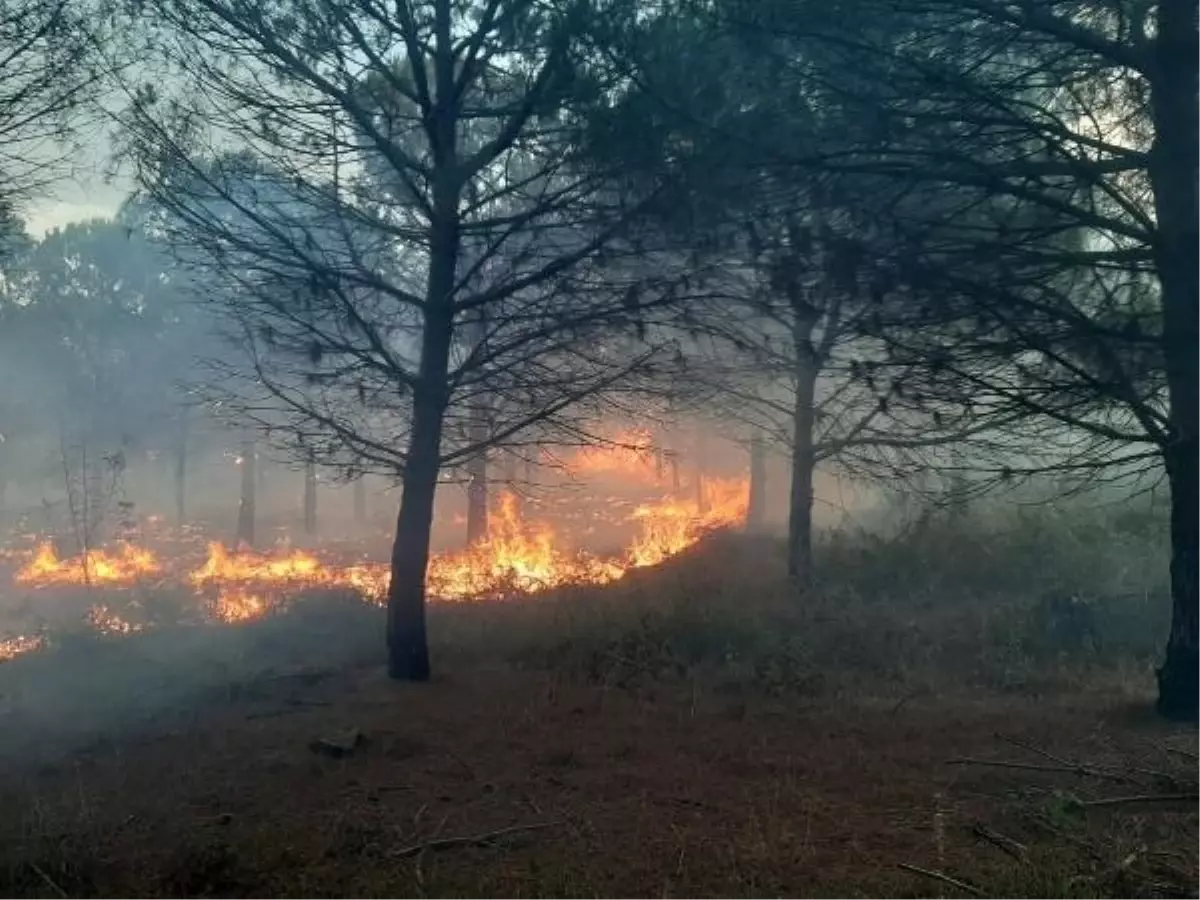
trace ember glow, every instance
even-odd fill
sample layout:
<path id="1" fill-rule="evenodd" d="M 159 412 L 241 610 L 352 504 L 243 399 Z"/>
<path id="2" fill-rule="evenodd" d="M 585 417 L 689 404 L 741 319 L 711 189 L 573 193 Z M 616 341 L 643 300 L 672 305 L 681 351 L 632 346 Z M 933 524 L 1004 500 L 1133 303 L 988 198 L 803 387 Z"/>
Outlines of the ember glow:
<path id="1" fill-rule="evenodd" d="M 40 649 L 45 646 L 45 638 L 40 635 L 19 635 L 0 640 L 0 661 L 10 660 L 20 655 Z"/>
<path id="2" fill-rule="evenodd" d="M 571 584 L 605 584 L 618 580 L 632 570 L 658 564 L 682 552 L 715 530 L 743 522 L 748 500 L 748 482 L 742 478 L 705 480 L 689 497 L 668 496 L 625 510 L 624 519 L 636 533 L 624 551 L 604 556 L 576 548 L 548 522 L 525 520 L 517 496 L 501 493 L 490 518 L 488 538 L 466 549 L 433 555 L 428 568 L 428 595 L 435 602 L 496 599 L 522 595 Z M 31 552 L 13 577 L 17 583 L 35 589 L 102 586 L 110 591 L 142 586 L 187 586 L 203 619 L 228 623 L 255 620 L 285 607 L 303 588 L 351 589 L 370 603 L 382 604 L 386 598 L 390 570 L 386 563 L 365 560 L 347 563 L 313 551 L 283 548 L 274 551 L 232 550 L 217 542 L 209 542 L 204 560 L 179 557 L 160 558 L 150 549 L 127 543 L 65 559 L 58 556 L 52 544 L 44 541 Z M 99 633 L 118 635 L 132 633 L 148 627 L 105 604 L 92 604 L 86 612 L 86 623 Z M 46 646 L 43 634 L 0 637 L 0 662 Z"/>
<path id="3" fill-rule="evenodd" d="M 142 625 L 126 620 L 105 605 L 101 604 L 93 606 L 88 612 L 87 621 L 97 631 L 107 634 L 128 634 L 143 630 Z"/>
<path id="4" fill-rule="evenodd" d="M 659 451 L 650 432 L 642 429 L 634 429 L 614 435 L 606 444 L 579 448 L 565 462 L 566 469 L 574 477 L 584 479 L 600 477 L 618 477 L 625 481 L 641 484 L 656 484 L 662 475 L 659 469 Z"/>

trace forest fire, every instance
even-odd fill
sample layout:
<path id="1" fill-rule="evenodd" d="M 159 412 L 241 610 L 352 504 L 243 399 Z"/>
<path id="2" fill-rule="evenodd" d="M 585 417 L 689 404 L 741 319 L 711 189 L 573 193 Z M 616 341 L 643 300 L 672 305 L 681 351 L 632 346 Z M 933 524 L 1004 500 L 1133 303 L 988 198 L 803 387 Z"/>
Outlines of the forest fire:
<path id="1" fill-rule="evenodd" d="M 43 542 L 37 548 L 31 560 L 16 573 L 15 579 L 18 583 L 38 586 L 99 583 L 119 585 L 132 583 L 161 571 L 158 563 L 151 551 L 126 543 L 120 544 L 117 552 L 111 554 L 101 550 L 89 550 L 74 558 L 60 559 L 51 542 Z"/>
<path id="2" fill-rule="evenodd" d="M 632 515 L 641 525 L 641 532 L 628 550 L 628 566 L 632 568 L 656 565 L 688 548 L 709 532 L 744 521 L 748 504 L 748 483 L 742 479 L 710 479 L 701 482 L 697 498 L 689 501 L 667 501 L 639 506 Z"/>
<path id="3" fill-rule="evenodd" d="M 429 594 L 442 599 L 463 599 L 504 592 L 527 593 L 569 583 L 604 583 L 620 577 L 626 569 L 618 562 L 602 560 L 582 552 L 571 553 L 562 549 L 554 531 L 547 525 L 528 525 L 520 517 L 517 497 L 505 492 L 491 522 L 488 539 L 461 552 L 435 556 L 429 564 Z"/>
<path id="4" fill-rule="evenodd" d="M 657 483 L 661 478 L 659 450 L 655 445 L 653 434 L 643 429 L 634 429 L 616 434 L 606 444 L 578 448 L 566 462 L 565 468 L 575 478 L 616 477 L 639 484 Z"/>
<path id="5" fill-rule="evenodd" d="M 655 565 L 685 550 L 712 531 L 741 523 L 746 511 L 748 484 L 743 478 L 703 480 L 691 498 L 667 497 L 635 507 L 625 518 L 638 533 L 623 552 L 604 557 L 573 547 L 569 535 L 560 534 L 550 523 L 525 520 L 518 497 L 510 493 L 500 494 L 492 515 L 487 539 L 463 550 L 435 554 L 428 565 L 428 593 L 432 601 L 445 602 L 518 596 L 570 584 L 605 584 L 620 579 L 633 569 Z M 204 619 L 227 623 L 255 620 L 285 607 L 298 590 L 309 588 L 342 588 L 356 592 L 368 603 L 384 602 L 390 572 L 386 563 L 367 561 L 347 563 L 313 551 L 287 548 L 264 552 L 242 547 L 232 551 L 219 542 L 209 542 L 203 562 L 183 555 L 158 556 L 148 548 L 122 542 L 114 551 L 93 550 L 75 557 L 61 558 L 48 541 L 38 545 L 13 576 L 15 583 L 36 589 L 103 586 L 111 590 L 145 586 L 186 585 Z M 104 634 L 130 634 L 149 626 L 115 610 L 111 604 L 94 604 L 84 616 L 89 627 Z M 46 646 L 44 634 L 0 638 L 0 662 Z"/>

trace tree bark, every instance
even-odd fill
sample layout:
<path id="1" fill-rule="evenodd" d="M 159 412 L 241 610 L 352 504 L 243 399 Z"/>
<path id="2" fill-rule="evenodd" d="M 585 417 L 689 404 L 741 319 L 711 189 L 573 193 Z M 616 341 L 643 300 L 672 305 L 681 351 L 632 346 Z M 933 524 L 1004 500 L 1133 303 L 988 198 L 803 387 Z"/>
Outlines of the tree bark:
<path id="1" fill-rule="evenodd" d="M 707 443 L 706 436 L 702 427 L 697 427 L 694 446 L 695 458 L 694 462 L 695 474 L 695 496 L 698 512 L 702 515 L 708 512 L 708 495 L 705 489 L 705 483 L 707 468 Z"/>
<path id="2" fill-rule="evenodd" d="M 488 455 L 485 445 L 489 435 L 488 419 L 490 410 L 486 392 L 482 392 L 472 405 L 469 427 L 469 441 L 480 448 L 467 462 L 466 468 L 468 477 L 467 494 L 467 545 L 473 545 L 486 539 L 488 532 L 489 485 L 488 480 Z M 471 325 L 473 348 L 482 348 L 487 341 L 488 321 L 485 313 L 481 312 L 478 320 Z"/>
<path id="3" fill-rule="evenodd" d="M 316 467 L 314 461 L 308 460 L 305 465 L 304 476 L 303 520 L 305 533 L 310 536 L 315 535 L 317 531 L 317 486 Z"/>
<path id="4" fill-rule="evenodd" d="M 440 440 L 445 407 L 433 392 L 423 390 L 415 397 L 412 432 L 403 481 L 401 501 L 391 559 L 391 577 L 388 596 L 388 624 L 389 676 L 397 680 L 427 681 L 431 674 L 426 631 L 425 594 L 435 496 L 440 465 Z M 428 348 L 432 342 L 427 339 L 423 344 Z"/>
<path id="5" fill-rule="evenodd" d="M 488 507 L 489 491 L 486 452 L 481 451 L 470 459 L 467 465 L 468 478 L 467 493 L 467 545 L 473 545 L 486 539 L 488 532 Z"/>
<path id="6" fill-rule="evenodd" d="M 237 521 L 236 544 L 253 547 L 255 542 L 256 496 L 256 466 L 254 440 L 244 439 L 241 446 L 241 489 Z"/>
<path id="7" fill-rule="evenodd" d="M 438 3 L 435 10 L 436 45 L 434 51 L 437 98 L 430 126 L 435 162 L 428 270 L 420 360 L 413 392 L 413 418 L 392 556 L 388 601 L 387 637 L 390 678 L 426 682 L 431 675 L 426 630 L 426 581 L 435 497 L 441 462 L 440 446 L 445 413 L 449 400 L 448 368 L 454 318 L 454 293 L 460 245 L 458 209 L 461 187 L 456 159 L 456 113 L 454 107 L 454 74 L 448 3 Z"/>
<path id="8" fill-rule="evenodd" d="M 813 317 L 797 310 L 793 324 L 793 341 L 796 358 L 796 390 L 792 434 L 793 439 L 788 533 L 788 574 L 801 589 L 808 588 L 812 579 L 812 515 L 815 454 L 813 429 L 815 418 L 815 390 L 818 366 L 812 335 L 815 324 Z"/>
<path id="9" fill-rule="evenodd" d="M 748 532 L 757 533 L 762 531 L 765 520 L 766 494 L 766 458 L 764 441 L 761 432 L 755 431 L 750 440 L 750 480 L 746 527 Z"/>
<path id="10" fill-rule="evenodd" d="M 1170 437 L 1163 456 L 1171 490 L 1171 562 L 1172 622 L 1163 665 L 1158 671 L 1158 711 L 1166 717 L 1196 721 L 1198 717 L 1198 693 L 1198 580 L 1200 532 L 1197 509 L 1200 486 L 1200 365 L 1197 348 L 1200 338 L 1200 285 L 1196 254 L 1199 241 L 1200 191 L 1197 168 L 1200 92 L 1197 45 L 1197 9 L 1195 0 L 1161 0 L 1150 72 L 1151 102 L 1156 138 L 1150 154 L 1150 173 L 1155 202 L 1157 229 L 1154 251 L 1161 288 L 1163 316 L 1163 348 L 1170 403 Z"/>

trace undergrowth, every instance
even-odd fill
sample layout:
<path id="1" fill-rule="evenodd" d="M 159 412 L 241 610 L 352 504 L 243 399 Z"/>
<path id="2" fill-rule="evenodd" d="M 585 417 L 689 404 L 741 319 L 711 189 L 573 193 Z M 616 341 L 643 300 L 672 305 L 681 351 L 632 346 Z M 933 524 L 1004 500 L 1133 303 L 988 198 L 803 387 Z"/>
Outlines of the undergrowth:
<path id="1" fill-rule="evenodd" d="M 827 535 L 817 549 L 816 576 L 811 588 L 800 592 L 786 577 L 781 540 L 726 535 L 652 573 L 635 573 L 616 585 L 511 603 L 437 609 L 433 631 L 444 652 L 507 658 L 523 667 L 544 668 L 592 682 L 627 688 L 661 679 L 702 677 L 719 684 L 781 693 L 883 696 L 959 688 L 1032 693 L 1147 684 L 1170 618 L 1163 527 L 1157 516 L 1123 511 L 1038 507 L 961 519 L 939 519 L 890 539 L 846 532 Z"/>

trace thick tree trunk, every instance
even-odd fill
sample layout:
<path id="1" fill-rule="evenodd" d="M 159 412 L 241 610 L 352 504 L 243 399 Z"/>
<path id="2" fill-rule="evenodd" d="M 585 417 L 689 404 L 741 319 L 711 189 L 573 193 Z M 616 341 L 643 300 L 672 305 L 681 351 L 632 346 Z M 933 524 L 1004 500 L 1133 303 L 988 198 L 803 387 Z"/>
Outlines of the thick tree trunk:
<path id="1" fill-rule="evenodd" d="M 317 480 L 315 463 L 310 459 L 305 465 L 304 474 L 303 521 L 305 533 L 310 536 L 315 535 L 317 531 Z"/>
<path id="2" fill-rule="evenodd" d="M 748 532 L 753 533 L 762 532 L 765 521 L 766 491 L 766 458 L 765 445 L 761 433 L 756 431 L 750 439 L 750 480 L 746 527 Z"/>
<path id="3" fill-rule="evenodd" d="M 435 497 L 441 462 L 440 446 L 445 413 L 449 400 L 448 368 L 454 318 L 454 292 L 459 251 L 458 209 L 459 187 L 452 154 L 456 138 L 453 111 L 440 105 L 453 91 L 453 61 L 450 55 L 448 6 L 437 5 L 437 72 L 439 108 L 434 111 L 439 148 L 439 171 L 435 174 L 427 283 L 419 369 L 413 392 L 412 428 L 403 477 L 401 501 L 392 553 L 387 626 L 389 676 L 397 680 L 426 681 L 430 676 L 425 610 L 426 584 Z"/>
<path id="4" fill-rule="evenodd" d="M 426 632 L 425 591 L 435 497 L 439 471 L 440 437 L 445 407 L 433 397 L 423 397 L 414 405 L 413 428 L 403 481 L 402 496 L 391 560 L 391 579 L 388 598 L 389 677 L 400 680 L 425 681 L 431 676 Z"/>
<path id="5" fill-rule="evenodd" d="M 255 540 L 256 508 L 256 471 L 255 448 L 253 440 L 246 439 L 241 444 L 241 485 L 236 534 L 236 541 L 238 545 L 254 546 Z"/>
<path id="6" fill-rule="evenodd" d="M 1173 614 L 1164 662 L 1158 673 L 1158 711 L 1166 717 L 1194 720 L 1198 719 L 1198 581 L 1200 530 L 1197 513 L 1200 454 L 1200 285 L 1196 254 L 1200 236 L 1200 189 L 1198 185 L 1197 156 L 1200 151 L 1200 82 L 1197 47 L 1197 8 L 1195 0 L 1161 0 L 1150 77 L 1156 139 L 1151 152 L 1150 173 L 1155 199 L 1157 226 L 1155 257 L 1161 285 L 1163 316 L 1163 347 L 1170 402 L 1170 444 L 1163 450 L 1171 492 L 1171 579 Z"/>
<path id="7" fill-rule="evenodd" d="M 793 439 L 788 533 L 788 574 L 801 589 L 808 588 L 812 578 L 812 517 L 815 452 L 813 431 L 815 418 L 815 389 L 817 374 L 817 361 L 811 338 L 814 324 L 811 318 L 797 314 L 793 329 L 793 338 L 796 356 L 796 390 L 792 434 Z"/>

